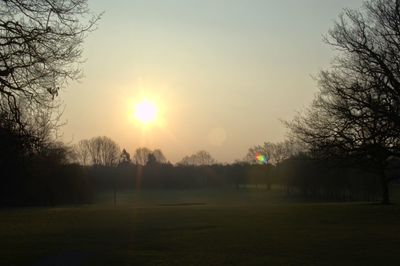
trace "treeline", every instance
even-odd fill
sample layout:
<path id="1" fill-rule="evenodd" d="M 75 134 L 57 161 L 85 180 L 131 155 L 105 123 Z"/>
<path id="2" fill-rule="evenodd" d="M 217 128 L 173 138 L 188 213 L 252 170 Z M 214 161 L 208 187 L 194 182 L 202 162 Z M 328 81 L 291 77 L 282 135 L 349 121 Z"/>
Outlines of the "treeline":
<path id="1" fill-rule="evenodd" d="M 356 200 L 369 201 L 376 201 L 380 199 L 381 193 L 381 189 L 379 177 L 351 163 L 347 160 L 334 160 L 315 159 L 304 154 L 291 157 L 282 162 L 276 169 L 279 179 L 278 183 L 282 185 L 287 194 L 290 195 L 308 199 L 328 201 L 352 201 Z"/>
<path id="2" fill-rule="evenodd" d="M 259 165 L 241 165 L 237 164 L 231 165 L 200 165 L 202 166 L 186 165 L 158 164 L 147 165 L 124 164 L 116 167 L 98 166 L 93 166 L 87 168 L 97 190 L 112 190 L 116 183 L 118 189 L 125 190 L 133 189 L 137 190 L 146 189 L 189 189 L 212 188 L 221 188 L 234 187 L 239 188 L 247 184 L 262 185 L 267 185 L 268 179 L 273 176 L 268 174 L 272 169 L 272 165 L 267 167 Z"/>
<path id="3" fill-rule="evenodd" d="M 0 206 L 54 205 L 90 203 L 95 200 L 96 193 L 108 191 L 159 189 L 202 189 L 206 188 L 235 189 L 258 189 L 266 191 L 277 188 L 289 196 L 317 200 L 340 201 L 351 201 L 355 200 L 376 201 L 381 197 L 380 179 L 365 167 L 359 167 L 361 163 L 354 164 L 348 159 L 335 160 L 317 159 L 302 151 L 293 143 L 284 142 L 275 144 L 267 143 L 250 148 L 244 160 L 229 164 L 217 164 L 210 154 L 204 151 L 188 156 L 175 165 L 168 162 L 159 149 L 153 150 L 138 147 L 132 159 L 125 149 L 121 151 L 113 141 L 106 137 L 98 137 L 81 143 L 79 149 L 69 147 L 57 142 L 35 142 L 21 135 L 19 131 L 13 131 L 4 125 L 0 128 L 1 140 L 0 165 L 1 169 Z M 394 178 L 399 176 L 399 161 L 393 161 L 387 175 Z M 257 160 L 260 154 L 264 155 L 262 161 Z M 78 163 L 83 160 L 86 164 Z"/>
<path id="4" fill-rule="evenodd" d="M 287 159 L 277 166 L 240 163 L 225 165 L 184 166 L 180 165 L 174 166 L 170 164 L 144 165 L 127 164 L 116 167 L 98 166 L 88 167 L 89 174 L 97 191 L 112 190 L 116 186 L 117 190 L 166 189 L 232 188 L 239 189 L 258 189 L 267 191 L 273 189 L 278 189 L 290 196 L 316 200 L 341 201 L 351 201 L 355 200 L 374 201 L 379 199 L 381 193 L 378 177 L 355 167 L 335 165 L 331 162 L 312 159 L 303 155 Z"/>
<path id="5" fill-rule="evenodd" d="M 85 203 L 92 201 L 94 192 L 92 182 L 89 178 L 87 170 L 80 165 L 70 164 L 66 161 L 67 148 L 60 144 L 54 143 L 48 143 L 45 145 L 39 142 L 34 145 L 29 139 L 29 146 L 25 141 L 27 136 L 23 137 L 17 132 L 11 132 L 5 128 L 0 128 L 0 183 L 0 206 L 26 206 L 51 205 Z"/>
<path id="6" fill-rule="evenodd" d="M 381 188 L 378 177 L 370 172 L 352 164 L 347 160 L 333 160 L 316 159 L 305 153 L 299 152 L 285 153 L 289 156 L 279 156 L 280 160 L 275 159 L 275 164 L 256 160 L 240 161 L 230 164 L 216 164 L 214 159 L 204 160 L 210 156 L 203 151 L 191 156 L 191 161 L 184 160 L 175 165 L 167 162 L 160 150 L 153 151 L 143 148 L 138 149 L 135 156 L 136 160 L 131 160 L 129 153 L 124 150 L 120 153 L 119 158 L 110 159 L 113 163 L 101 163 L 84 165 L 74 162 L 75 151 L 61 144 L 54 143 L 42 146 L 37 152 L 28 152 L 21 147 L 20 136 L 10 138 L 10 132 L 5 132 L 3 127 L 2 132 L 4 138 L 8 134 L 8 139 L 3 138 L 0 164 L 2 171 L 2 185 L 0 189 L 0 206 L 11 206 L 77 204 L 94 202 L 96 193 L 111 191 L 159 189 L 202 189 L 206 188 L 235 189 L 259 189 L 267 192 L 272 189 L 279 190 L 289 196 L 315 200 L 344 201 L 362 200 L 367 201 L 375 201 L 380 198 Z M 273 144 L 252 147 L 245 158 L 252 158 L 263 152 L 255 147 L 269 147 Z M 274 155 L 271 151 L 268 155 L 269 161 L 273 161 Z M 399 174 L 394 170 L 387 174 L 395 177 Z M 199 154 L 200 161 L 192 160 Z M 103 151 L 103 158 L 110 158 Z M 391 168 L 396 169 L 396 161 Z M 103 145 L 109 150 L 110 145 Z M 102 137 L 108 143 L 109 139 Z M 111 149 L 114 155 L 115 150 Z"/>
<path id="7" fill-rule="evenodd" d="M 56 164 L 43 158 L 34 160 L 12 176 L 3 176 L 3 183 L 1 191 L 1 205 L 5 206 L 20 205 L 50 205 L 88 203 L 93 202 L 96 193 L 107 191 L 133 190 L 137 191 L 149 189 L 196 189 L 213 188 L 258 189 L 267 191 L 271 189 L 278 189 L 290 196 L 321 200 L 348 201 L 356 200 L 375 201 L 379 199 L 381 193 L 378 177 L 356 168 L 346 167 L 333 167 L 330 162 L 317 161 L 302 157 L 287 159 L 278 166 L 244 164 L 189 166 L 167 164 L 139 165 L 129 163 L 116 166 L 83 166 L 76 164 Z"/>

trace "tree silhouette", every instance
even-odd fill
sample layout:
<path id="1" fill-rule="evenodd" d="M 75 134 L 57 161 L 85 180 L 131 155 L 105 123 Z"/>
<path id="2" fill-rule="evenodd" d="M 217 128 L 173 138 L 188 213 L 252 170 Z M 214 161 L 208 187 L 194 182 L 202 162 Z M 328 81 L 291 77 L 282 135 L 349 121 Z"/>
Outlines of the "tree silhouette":
<path id="1" fill-rule="evenodd" d="M 141 147 L 136 149 L 135 152 L 133 156 L 133 160 L 135 164 L 140 165 L 146 165 L 147 163 L 148 157 L 150 153 L 151 155 L 151 150 L 145 147 Z"/>
<path id="2" fill-rule="evenodd" d="M 156 162 L 163 164 L 167 163 L 167 159 L 166 158 L 160 149 L 154 149 L 156 150 L 152 151 L 152 155 L 154 155 Z"/>
<path id="3" fill-rule="evenodd" d="M 257 155 L 262 155 L 266 156 L 269 164 L 277 165 L 286 159 L 298 153 L 301 149 L 298 143 L 293 140 L 286 140 L 276 143 L 266 142 L 262 145 L 256 145 L 250 148 L 247 153 L 243 160 L 244 162 L 252 164 L 258 164 Z"/>
<path id="4" fill-rule="evenodd" d="M 320 91 L 318 96 L 306 114 L 296 117 L 289 126 L 297 137 L 308 144 L 314 155 L 325 157 L 351 157 L 353 161 L 365 163 L 364 167 L 380 176 L 382 191 L 382 203 L 389 203 L 388 178 L 386 172 L 389 158 L 400 156 L 400 63 L 400 16 L 399 1 L 391 0 L 372 0 L 365 3 L 364 7 L 361 11 L 347 10 L 341 15 L 325 41 L 340 52 L 332 69 L 321 72 L 319 79 Z"/>
<path id="5" fill-rule="evenodd" d="M 151 154 L 148 154 L 147 163 L 146 161 L 146 166 L 154 166 L 158 164 L 158 162 L 155 155 L 153 153 L 149 153 Z"/>
<path id="6" fill-rule="evenodd" d="M 136 148 L 133 158 L 134 163 L 138 165 L 145 165 L 148 163 L 149 155 L 152 155 L 151 159 L 152 158 L 154 157 L 155 161 L 162 164 L 166 163 L 167 161 L 165 157 L 160 149 L 156 149 L 153 151 L 145 147 L 142 147 L 137 149 Z"/>
<path id="7" fill-rule="evenodd" d="M 202 165 L 209 165 L 216 164 L 217 161 L 211 156 L 211 154 L 206 151 L 202 150 L 194 154 L 189 156 L 185 156 L 180 162 L 177 163 L 180 165 L 193 165 L 197 166 Z"/>
<path id="8" fill-rule="evenodd" d="M 131 161 L 130 154 L 124 149 L 123 149 L 120 156 L 120 164 L 127 164 L 131 163 Z"/>
<path id="9" fill-rule="evenodd" d="M 86 0 L 35 1 L 9 0 L 0 2 L 0 41 L 1 45 L 0 54 L 0 110 L 10 114 L 8 118 L 22 126 L 21 113 L 23 108 L 26 114 L 41 109 L 47 109 L 53 106 L 52 102 L 62 87 L 66 85 L 68 80 L 75 79 L 80 76 L 79 61 L 82 51 L 81 45 L 86 36 L 93 28 L 99 16 L 87 17 L 89 12 Z"/>
<path id="10" fill-rule="evenodd" d="M 119 146 L 111 139 L 105 136 L 100 137 L 95 137 L 89 140 L 81 140 L 75 147 L 75 152 L 80 163 L 84 165 L 88 164 L 108 166 L 114 166 L 118 164 L 120 156 L 121 155 Z"/>
<path id="11" fill-rule="evenodd" d="M 25 194 L 33 193 L 35 187 L 29 185 L 30 179 L 37 178 L 46 178 L 46 173 L 51 173 L 51 170 L 62 166 L 70 156 L 68 147 L 55 141 L 60 118 L 59 103 L 56 99 L 59 91 L 70 81 L 80 77 L 79 60 L 81 56 L 82 49 L 81 45 L 86 36 L 94 27 L 100 16 L 90 16 L 86 0 L 34 1 L 14 0 L 0 1 L 0 162 L 1 172 L 5 179 L 9 178 L 10 182 L 3 185 L 4 189 L 13 191 L 15 196 L 22 185 L 33 188 Z M 51 186 L 52 179 L 44 180 L 33 183 L 38 184 L 43 182 L 43 186 Z M 36 200 L 41 197 L 40 192 L 36 192 Z M 62 175 L 62 173 L 57 173 L 57 177 Z M 44 195 L 51 196 L 42 191 Z M 38 164 L 35 168 L 32 164 Z"/>
<path id="12" fill-rule="evenodd" d="M 76 160 L 82 165 L 87 165 L 91 164 L 90 155 L 90 141 L 88 140 L 81 140 L 73 147 L 74 151 Z"/>

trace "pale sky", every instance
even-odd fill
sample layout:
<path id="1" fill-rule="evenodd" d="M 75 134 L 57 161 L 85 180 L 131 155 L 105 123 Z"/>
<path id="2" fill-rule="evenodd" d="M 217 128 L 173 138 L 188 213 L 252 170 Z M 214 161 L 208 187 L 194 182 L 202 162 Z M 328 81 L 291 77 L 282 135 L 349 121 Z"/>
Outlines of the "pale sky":
<path id="1" fill-rule="evenodd" d="M 275 142 L 285 139 L 286 129 L 279 120 L 290 120 L 300 110 L 308 105 L 317 91 L 317 85 L 311 76 L 316 76 L 320 70 L 327 67 L 333 56 L 332 49 L 322 42 L 322 37 L 332 26 L 343 7 L 358 8 L 362 0 L 196 0 L 92 0 L 88 3 L 94 12 L 105 12 L 96 30 L 85 40 L 83 57 L 86 61 L 82 66 L 85 77 L 79 82 L 71 82 L 61 95 L 65 108 L 63 118 L 67 123 L 62 130 L 64 140 L 70 144 L 96 136 L 108 136 L 132 154 L 137 147 L 145 146 L 151 149 L 160 148 L 170 162 L 177 162 L 184 156 L 200 150 L 208 150 L 219 162 L 230 162 L 244 157 L 249 147 L 268 141 Z M 144 97 L 157 103 L 160 109 L 160 118 L 157 123 L 145 129 L 132 120 L 133 103 Z"/>

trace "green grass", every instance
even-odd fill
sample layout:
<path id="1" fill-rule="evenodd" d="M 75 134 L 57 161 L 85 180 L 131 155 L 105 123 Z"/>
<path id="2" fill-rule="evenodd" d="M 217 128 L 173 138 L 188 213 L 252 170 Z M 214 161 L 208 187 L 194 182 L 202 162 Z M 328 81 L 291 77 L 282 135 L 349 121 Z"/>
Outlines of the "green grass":
<path id="1" fill-rule="evenodd" d="M 118 208 L 113 208 L 104 195 L 100 204 L 76 207 L 15 209 L 0 211 L 0 265 L 398 265 L 400 250 L 400 207 L 396 205 L 387 206 L 359 203 L 295 203 L 280 200 L 279 196 L 265 191 L 241 192 L 230 191 L 223 194 L 219 191 L 183 191 L 159 192 L 120 193 Z"/>

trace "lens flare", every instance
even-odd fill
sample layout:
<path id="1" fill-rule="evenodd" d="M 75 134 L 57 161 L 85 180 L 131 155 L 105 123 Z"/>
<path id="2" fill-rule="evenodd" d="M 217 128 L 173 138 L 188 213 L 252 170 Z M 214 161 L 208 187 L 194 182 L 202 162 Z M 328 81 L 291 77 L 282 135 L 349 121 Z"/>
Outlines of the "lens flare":
<path id="1" fill-rule="evenodd" d="M 260 164 L 266 164 L 268 163 L 268 159 L 265 155 L 258 153 L 256 155 L 256 161 Z"/>

